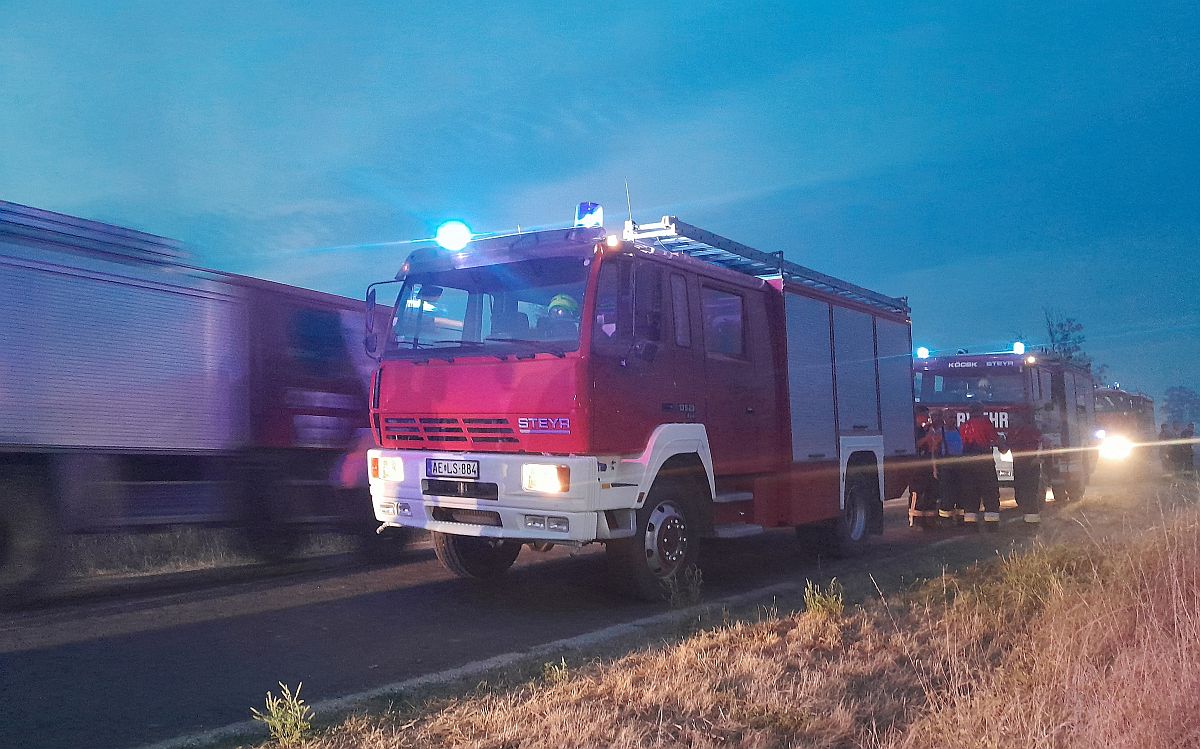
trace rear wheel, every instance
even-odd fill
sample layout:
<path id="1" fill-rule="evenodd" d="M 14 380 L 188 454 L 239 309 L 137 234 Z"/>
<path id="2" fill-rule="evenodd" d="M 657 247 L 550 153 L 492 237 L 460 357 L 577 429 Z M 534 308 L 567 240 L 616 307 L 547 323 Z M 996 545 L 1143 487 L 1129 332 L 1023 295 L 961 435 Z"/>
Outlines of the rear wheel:
<path id="1" fill-rule="evenodd" d="M 664 600 L 667 595 L 666 582 L 695 563 L 698 551 L 696 532 L 696 521 L 690 503 L 673 491 L 651 496 L 636 514 L 635 532 L 632 537 L 607 541 L 606 556 L 612 581 L 627 593 L 639 599 L 651 601 Z"/>
<path id="2" fill-rule="evenodd" d="M 805 542 L 814 544 L 817 551 L 835 556 L 852 556 L 860 551 L 870 532 L 871 519 L 879 500 L 875 482 L 866 476 L 850 479 L 847 485 L 844 506 L 839 517 L 835 520 L 819 526 L 804 526 L 796 528 L 797 536 Z"/>
<path id="3" fill-rule="evenodd" d="M 45 495 L 31 476 L 17 475 L 0 480 L 0 608 L 13 607 L 32 598 L 41 585 L 52 579 L 57 570 L 59 543 L 54 511 Z"/>
<path id="4" fill-rule="evenodd" d="M 444 567 L 460 577 L 471 577 L 485 579 L 498 577 L 512 566 L 520 553 L 522 544 L 516 542 L 480 537 L 433 532 L 432 537 L 435 554 Z"/>

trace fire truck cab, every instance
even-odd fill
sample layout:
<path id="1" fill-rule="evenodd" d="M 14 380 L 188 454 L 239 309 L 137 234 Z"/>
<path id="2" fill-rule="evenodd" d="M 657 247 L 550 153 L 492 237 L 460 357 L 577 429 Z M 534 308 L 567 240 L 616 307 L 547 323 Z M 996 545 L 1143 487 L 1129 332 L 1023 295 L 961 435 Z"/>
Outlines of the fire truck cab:
<path id="1" fill-rule="evenodd" d="M 523 546 L 605 544 L 614 579 L 635 596 L 661 597 L 663 581 L 694 563 L 700 537 L 747 537 L 774 526 L 814 526 L 823 540 L 845 551 L 881 529 L 883 498 L 901 494 L 907 478 L 893 466 L 914 456 L 910 331 L 907 303 L 818 273 L 666 216 L 656 224 L 627 224 L 621 237 L 590 226 L 476 239 L 458 251 L 426 246 L 411 253 L 394 282 L 400 287 L 371 391 L 372 425 L 380 446 L 368 456 L 375 515 L 384 525 L 428 528 L 442 564 L 462 576 L 491 577 L 511 566 Z"/>
<path id="2" fill-rule="evenodd" d="M 1009 428 L 1015 413 L 1031 416 L 1042 435 L 1046 453 L 1042 468 L 1042 481 L 1052 489 L 1056 500 L 1070 501 L 1081 497 L 1094 465 L 1094 399 L 1090 369 L 1046 353 L 997 353 L 993 354 L 936 356 L 915 361 L 915 386 L 917 403 L 932 409 L 940 408 L 955 413 L 958 425 L 966 422 L 971 405 L 983 403 L 986 413 L 1002 437 Z M 1011 484 L 1013 477 L 1013 460 L 1011 452 L 993 451 L 1001 484 Z"/>

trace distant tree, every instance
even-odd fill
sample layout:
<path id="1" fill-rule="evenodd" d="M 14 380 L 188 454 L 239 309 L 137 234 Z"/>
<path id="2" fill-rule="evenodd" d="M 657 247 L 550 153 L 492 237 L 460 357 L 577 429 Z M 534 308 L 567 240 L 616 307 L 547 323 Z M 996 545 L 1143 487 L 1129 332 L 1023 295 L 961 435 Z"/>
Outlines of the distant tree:
<path id="1" fill-rule="evenodd" d="M 1109 381 L 1110 369 L 1109 365 L 1103 363 L 1096 366 L 1093 371 L 1094 380 L 1097 386 L 1102 387 L 1109 387 Z"/>
<path id="2" fill-rule="evenodd" d="M 1176 386 L 1167 389 L 1162 407 L 1163 416 L 1166 421 L 1184 424 L 1191 422 L 1200 422 L 1200 394 L 1190 387 Z"/>
<path id="3" fill-rule="evenodd" d="M 1091 359 L 1084 351 L 1083 346 L 1086 340 L 1083 331 L 1083 325 L 1074 318 L 1064 316 L 1060 313 L 1046 308 L 1044 312 L 1048 345 L 1048 349 L 1062 358 L 1085 366 L 1091 364 Z"/>

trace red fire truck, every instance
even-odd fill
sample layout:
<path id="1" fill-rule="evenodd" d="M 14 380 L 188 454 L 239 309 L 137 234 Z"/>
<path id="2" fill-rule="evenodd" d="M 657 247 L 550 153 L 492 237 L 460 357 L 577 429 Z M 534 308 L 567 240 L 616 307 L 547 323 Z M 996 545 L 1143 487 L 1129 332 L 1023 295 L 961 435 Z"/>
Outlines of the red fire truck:
<path id="1" fill-rule="evenodd" d="M 367 386 L 374 363 L 357 346 L 363 324 L 363 302 L 190 266 L 178 242 L 141 232 L 0 201 L 0 550 L 0 601 L 9 602 L 30 591 L 53 570 L 61 534 L 182 524 L 235 524 L 244 528 L 252 550 L 267 558 L 289 553 L 301 536 L 300 529 L 316 524 L 375 529 L 367 503 L 366 470 L 358 489 L 345 489 L 332 479 L 356 443 L 356 430 L 367 431 Z"/>
<path id="2" fill-rule="evenodd" d="M 819 536 L 846 551 L 881 530 L 883 498 L 900 496 L 907 482 L 901 464 L 914 456 L 909 309 L 906 302 L 847 283 L 666 216 L 656 224 L 626 224 L 622 237 L 584 226 L 477 239 L 456 252 L 430 246 L 412 251 L 396 278 L 398 297 L 371 391 L 371 419 L 380 447 L 368 453 L 374 509 L 383 527 L 404 526 L 431 530 L 437 556 L 448 569 L 463 576 L 492 577 L 511 566 L 523 546 L 604 544 L 614 579 L 637 597 L 658 598 L 662 582 L 694 562 L 701 537 L 748 537 L 773 526 L 815 527 Z"/>
<path id="3" fill-rule="evenodd" d="M 1013 412 L 1032 415 L 1048 449 L 1042 469 L 1042 479 L 1052 490 L 1056 500 L 1070 501 L 1081 497 L 1094 464 L 1094 401 L 1090 369 L 1046 353 L 1010 353 L 955 355 L 918 358 L 915 364 L 915 386 L 917 402 L 931 409 L 945 409 L 954 413 L 958 424 L 966 422 L 971 405 L 982 403 L 997 430 L 1002 436 L 1009 428 Z M 1000 482 L 1010 484 L 1014 475 L 1012 454 L 995 449 L 994 453 Z"/>
<path id="4" fill-rule="evenodd" d="M 1134 443 L 1151 442 L 1156 438 L 1156 426 L 1153 399 L 1143 393 L 1131 392 L 1115 386 L 1095 389 L 1095 421 L 1098 430 L 1103 430 L 1106 436 L 1122 436 Z"/>
<path id="5" fill-rule="evenodd" d="M 1153 400 L 1147 395 L 1124 390 L 1115 386 L 1098 388 L 1095 392 L 1095 413 L 1096 427 L 1095 436 L 1099 442 L 1099 457 L 1115 471 L 1115 475 L 1133 476 L 1157 465 L 1157 451 L 1143 449 L 1138 446 L 1156 442 L 1156 427 Z"/>

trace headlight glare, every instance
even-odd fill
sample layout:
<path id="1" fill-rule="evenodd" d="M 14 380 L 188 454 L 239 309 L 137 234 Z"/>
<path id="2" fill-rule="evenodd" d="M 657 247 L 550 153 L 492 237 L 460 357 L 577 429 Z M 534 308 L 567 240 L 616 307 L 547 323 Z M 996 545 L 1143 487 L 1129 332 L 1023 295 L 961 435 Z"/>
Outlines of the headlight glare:
<path id="1" fill-rule="evenodd" d="M 1128 458 L 1132 452 L 1133 446 L 1132 442 L 1126 437 L 1119 435 L 1112 435 L 1104 438 L 1099 447 L 1099 454 L 1100 458 L 1108 461 L 1122 461 Z"/>
<path id="2" fill-rule="evenodd" d="M 522 464 L 522 486 L 525 491 L 544 493 L 563 493 L 569 490 L 570 484 L 570 468 L 565 466 L 546 464 Z"/>

